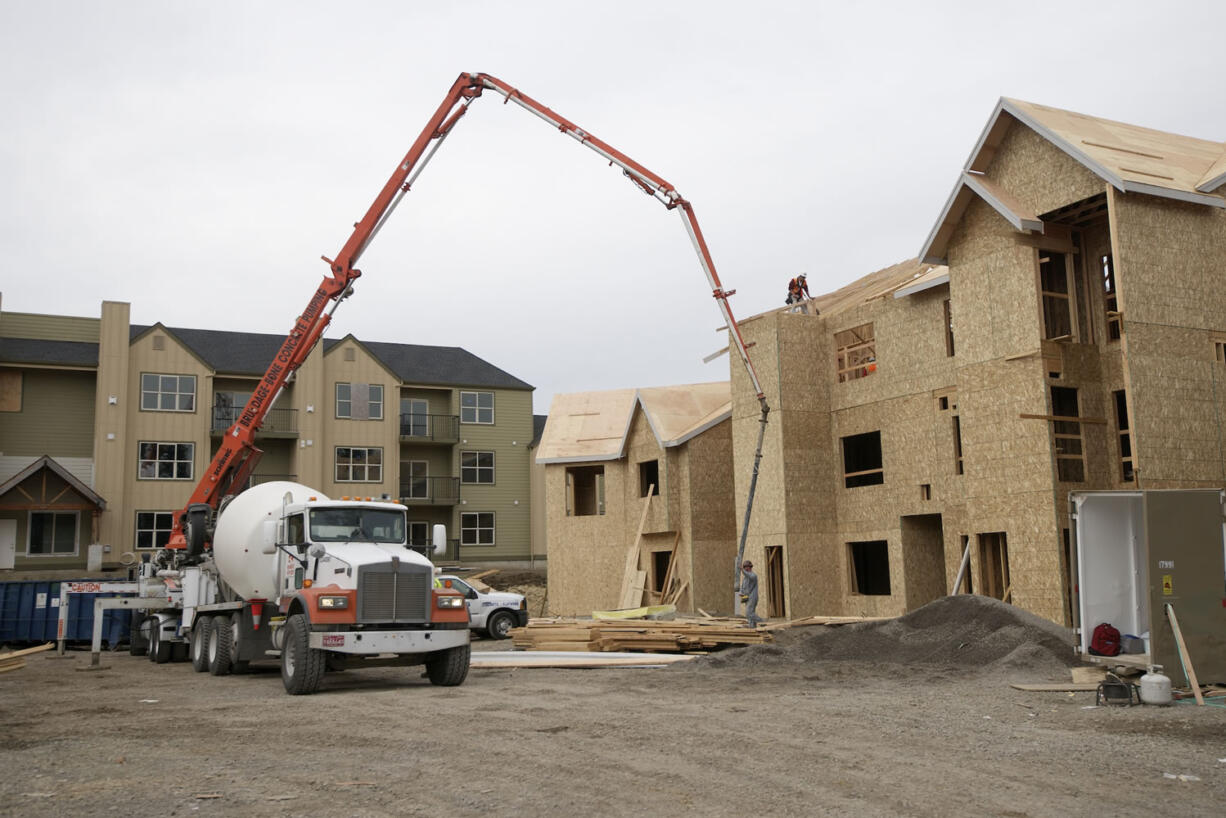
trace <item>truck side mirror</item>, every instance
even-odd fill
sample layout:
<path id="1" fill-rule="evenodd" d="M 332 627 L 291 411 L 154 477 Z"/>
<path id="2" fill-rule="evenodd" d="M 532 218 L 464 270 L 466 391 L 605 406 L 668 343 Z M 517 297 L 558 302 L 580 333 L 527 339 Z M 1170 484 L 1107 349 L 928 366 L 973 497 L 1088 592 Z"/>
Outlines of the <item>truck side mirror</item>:
<path id="1" fill-rule="evenodd" d="M 435 524 L 432 530 L 432 552 L 437 555 L 443 554 L 446 549 L 446 527 L 442 524 Z"/>
<path id="2" fill-rule="evenodd" d="M 276 552 L 277 524 L 277 520 L 265 520 L 262 525 L 261 534 L 261 553 L 266 554 L 273 554 Z"/>

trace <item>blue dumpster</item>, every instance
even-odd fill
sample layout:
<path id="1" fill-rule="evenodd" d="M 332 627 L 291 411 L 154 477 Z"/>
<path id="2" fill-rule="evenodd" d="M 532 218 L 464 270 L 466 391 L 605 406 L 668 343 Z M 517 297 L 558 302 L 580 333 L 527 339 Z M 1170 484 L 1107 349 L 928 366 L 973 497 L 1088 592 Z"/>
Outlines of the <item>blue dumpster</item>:
<path id="1" fill-rule="evenodd" d="M 58 627 L 61 581 L 28 580 L 22 581 L 0 582 L 0 643 L 42 643 L 56 640 Z M 94 598 L 118 596 L 112 593 L 79 593 L 69 595 L 69 608 L 65 632 L 65 641 L 89 644 L 92 639 L 94 612 Z M 128 638 L 131 616 L 130 610 L 105 610 L 102 635 L 105 643 L 112 648 Z M 87 579 L 66 581 L 99 581 Z"/>

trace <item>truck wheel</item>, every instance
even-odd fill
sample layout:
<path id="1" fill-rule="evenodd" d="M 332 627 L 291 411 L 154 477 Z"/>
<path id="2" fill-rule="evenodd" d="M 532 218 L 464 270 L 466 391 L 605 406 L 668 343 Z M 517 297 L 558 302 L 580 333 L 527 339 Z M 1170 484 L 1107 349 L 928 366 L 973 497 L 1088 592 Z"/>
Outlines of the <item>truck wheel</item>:
<path id="1" fill-rule="evenodd" d="M 432 684 L 438 686 L 456 686 L 462 684 L 466 678 L 469 669 L 471 648 L 469 644 L 441 651 L 425 662 L 427 676 Z"/>
<path id="2" fill-rule="evenodd" d="M 309 648 L 310 627 L 307 618 L 304 614 L 294 614 L 288 618 L 282 653 L 282 680 L 286 691 L 293 695 L 313 694 L 318 690 L 326 669 L 326 651 Z"/>
<path id="3" fill-rule="evenodd" d="M 205 672 L 208 668 L 208 659 L 207 650 L 212 628 L 213 621 L 212 617 L 198 616 L 192 627 L 190 641 L 190 656 L 193 669 L 198 672 Z"/>
<path id="4" fill-rule="evenodd" d="M 162 664 L 169 662 L 172 655 L 173 643 L 163 637 L 160 618 L 156 617 L 150 617 L 150 642 L 148 651 L 150 660 L 155 663 Z"/>
<path id="5" fill-rule="evenodd" d="M 131 621 L 129 639 L 129 653 L 133 656 L 142 656 L 146 654 L 148 650 L 148 640 L 142 632 L 142 624 L 149 618 L 139 611 L 133 611 Z"/>
<path id="6" fill-rule="evenodd" d="M 506 611 L 496 611 L 487 618 L 486 631 L 487 635 L 493 639 L 505 639 L 509 637 L 509 632 L 512 628 L 514 623 L 512 615 Z"/>
<path id="7" fill-rule="evenodd" d="M 229 619 L 223 615 L 215 618 L 210 629 L 210 634 L 207 644 L 207 662 L 209 672 L 215 676 L 226 675 L 230 673 L 232 661 L 232 632 L 229 626 Z"/>
<path id="8" fill-rule="evenodd" d="M 233 614 L 227 621 L 230 627 L 232 636 L 231 643 L 231 673 L 236 674 L 248 673 L 249 668 L 249 660 L 239 659 L 240 653 L 240 641 L 242 630 L 242 611 Z"/>

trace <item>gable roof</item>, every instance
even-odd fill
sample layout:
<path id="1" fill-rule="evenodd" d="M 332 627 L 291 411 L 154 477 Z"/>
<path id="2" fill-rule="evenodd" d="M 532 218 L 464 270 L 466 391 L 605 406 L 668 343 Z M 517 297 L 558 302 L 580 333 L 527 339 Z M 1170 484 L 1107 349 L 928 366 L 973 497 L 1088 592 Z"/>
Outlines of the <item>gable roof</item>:
<path id="1" fill-rule="evenodd" d="M 730 382 L 724 382 L 563 394 L 554 396 L 535 461 L 540 464 L 590 462 L 621 459 L 624 455 L 629 431 L 636 409 L 642 410 L 661 449 L 679 446 L 731 416 Z"/>
<path id="2" fill-rule="evenodd" d="M 70 472 L 48 455 L 43 455 L 11 478 L 0 485 L 0 496 L 4 495 L 33 475 L 45 468 L 53 472 L 85 499 L 94 504 L 101 510 L 106 510 L 106 501 L 88 486 L 70 473 Z"/>
<path id="3" fill-rule="evenodd" d="M 0 338 L 0 363 L 71 366 L 97 368 L 98 363 L 98 343 L 20 338 Z"/>
<path id="4" fill-rule="evenodd" d="M 1025 125 L 1121 192 L 1135 192 L 1226 209 L 1226 197 L 1214 194 L 1226 181 L 1226 143 L 1179 135 L 1008 98 L 1001 98 L 980 136 L 940 216 L 921 250 L 920 259 L 930 263 L 944 263 L 945 246 L 964 210 L 975 195 L 980 197 L 1020 230 L 1042 231 L 1042 223 L 984 175 L 1008 129 L 1018 123 Z"/>
<path id="5" fill-rule="evenodd" d="M 455 386 L 476 386 L 511 389 L 533 389 L 530 385 L 461 348 L 359 341 L 354 339 L 403 382 Z M 221 374 L 262 376 L 284 341 L 285 336 L 274 334 L 162 327 L 209 367 Z M 130 338 L 134 340 L 157 325 L 131 325 Z M 322 344 L 325 354 L 345 339 L 325 339 Z"/>

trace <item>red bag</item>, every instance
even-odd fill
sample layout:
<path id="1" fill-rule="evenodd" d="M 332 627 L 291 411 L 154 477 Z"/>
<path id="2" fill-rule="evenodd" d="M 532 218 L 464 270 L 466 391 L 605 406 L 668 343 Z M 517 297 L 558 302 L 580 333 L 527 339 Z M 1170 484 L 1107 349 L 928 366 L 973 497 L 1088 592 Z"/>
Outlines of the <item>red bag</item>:
<path id="1" fill-rule="evenodd" d="M 1093 655 L 1106 656 L 1115 656 L 1120 654 L 1120 632 L 1109 623 L 1102 623 L 1094 628 L 1088 652 Z"/>

